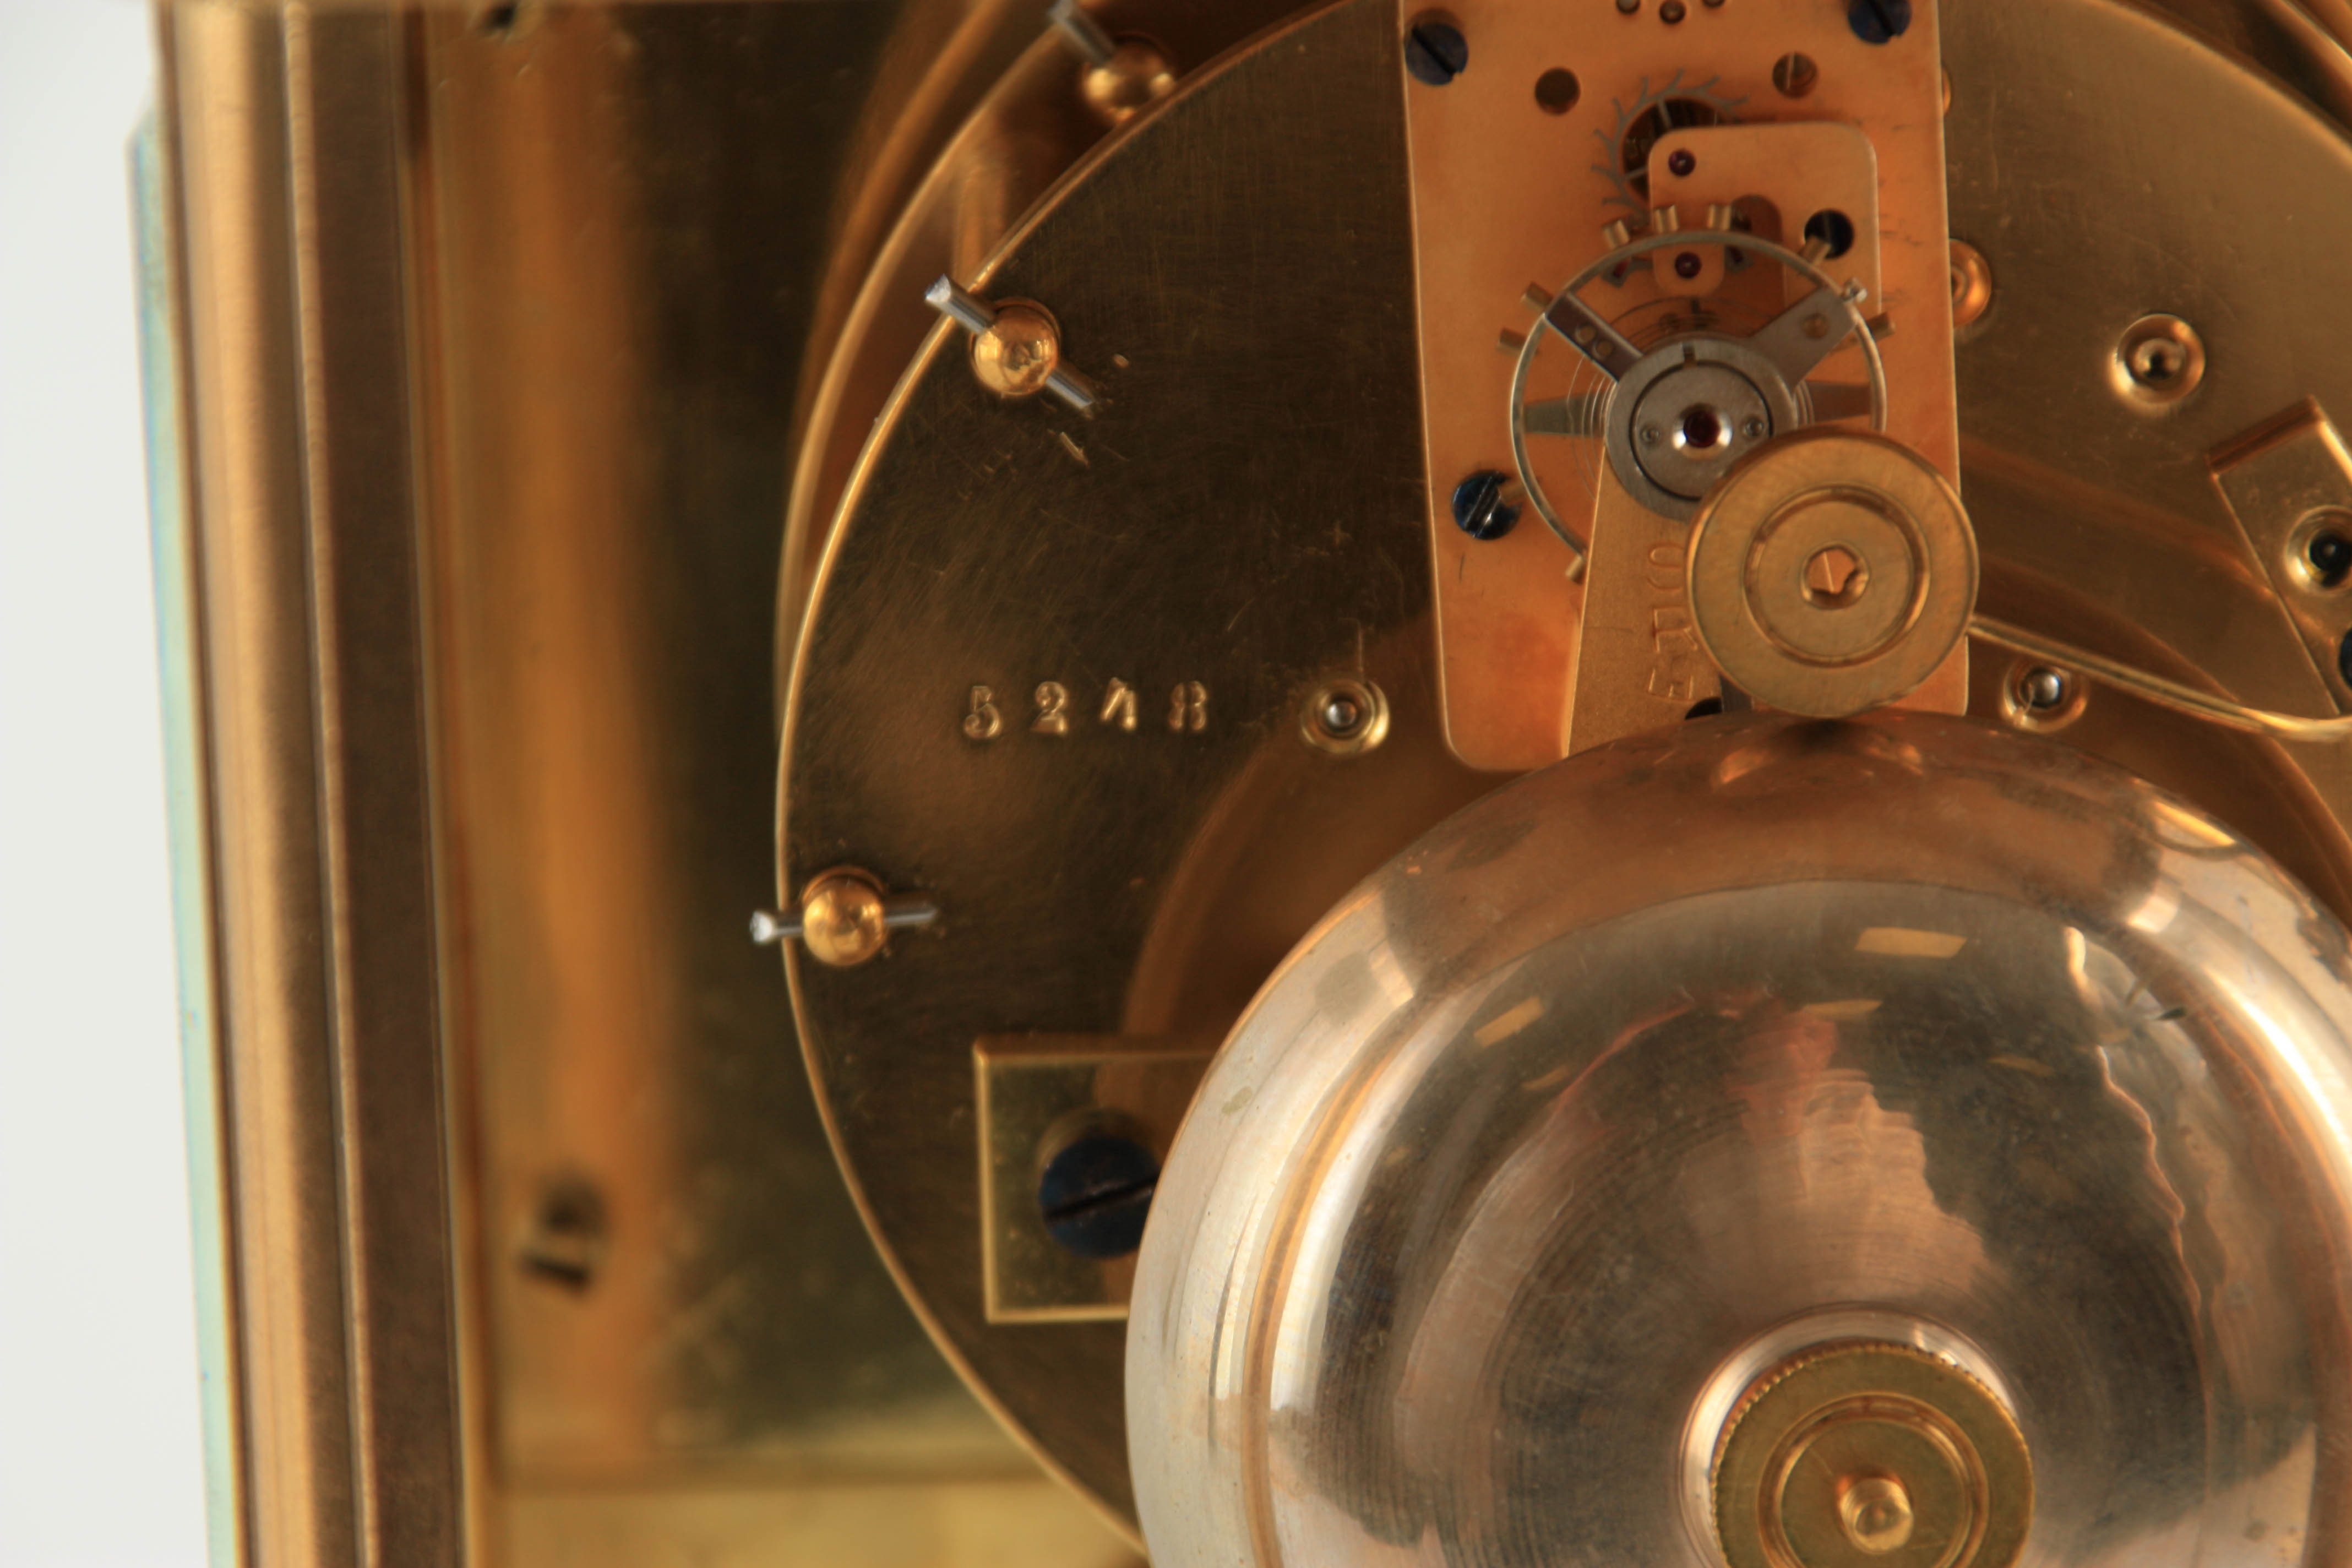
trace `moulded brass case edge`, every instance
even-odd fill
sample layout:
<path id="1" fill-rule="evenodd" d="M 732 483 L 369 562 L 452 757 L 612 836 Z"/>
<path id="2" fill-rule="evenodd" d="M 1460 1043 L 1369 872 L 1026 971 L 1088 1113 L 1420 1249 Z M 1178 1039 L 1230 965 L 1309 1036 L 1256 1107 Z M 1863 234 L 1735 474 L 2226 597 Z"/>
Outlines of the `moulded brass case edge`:
<path id="1" fill-rule="evenodd" d="M 207 857 L 218 964 L 220 1097 L 234 1340 L 236 1539 L 263 1562 L 446 1563 L 467 1555 L 450 1325 L 454 1286 L 443 1148 L 412 497 L 402 199 L 402 19 L 387 11 L 270 9 L 195 0 L 162 13 L 159 50 L 184 293 L 184 381 L 211 846 Z"/>

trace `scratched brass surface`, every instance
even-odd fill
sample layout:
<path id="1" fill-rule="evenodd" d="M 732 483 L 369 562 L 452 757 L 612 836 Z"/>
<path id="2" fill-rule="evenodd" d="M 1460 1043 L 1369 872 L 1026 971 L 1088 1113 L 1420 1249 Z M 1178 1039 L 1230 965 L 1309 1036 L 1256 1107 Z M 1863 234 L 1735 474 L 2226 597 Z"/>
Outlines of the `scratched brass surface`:
<path id="1" fill-rule="evenodd" d="M 824 309 L 818 279 L 856 229 L 839 209 L 887 196 L 889 159 L 860 125 L 915 140 L 915 174 L 995 68 L 1036 34 L 1034 16 L 960 66 L 940 34 L 1004 27 L 1004 8 L 945 0 L 764 5 L 305 7 L 184 0 L 159 15 L 175 331 L 190 554 L 206 837 L 186 847 L 214 930 L 221 1165 L 195 1173 L 225 1231 L 224 1540 L 255 1563 L 835 1563 L 859 1568 L 1113 1567 L 1133 1553 L 1011 1444 L 932 1350 L 876 1258 L 824 1143 L 775 973 L 742 939 L 771 858 L 773 722 L 768 651 L 794 384 Z M 928 145 L 905 83 L 941 78 Z"/>
<path id="2" fill-rule="evenodd" d="M 1051 1462 L 1118 1512 L 1129 1507 L 1112 1329 L 1097 1324 L 987 1324 L 973 1200 L 940 1166 L 973 1157 L 968 1054 L 976 1037 L 1014 1030 L 1140 1034 L 1221 1024 L 1350 878 L 1493 780 L 1454 763 L 1435 726 L 1423 505 L 1391 11 L 1360 0 L 1328 10 L 1185 89 L 1063 184 L 972 287 L 1046 302 L 1071 362 L 1105 381 L 1107 405 L 1087 422 L 1049 403 L 996 404 L 971 380 L 960 339 L 939 330 L 894 401 L 845 503 L 799 654 L 781 799 L 784 890 L 844 858 L 940 901 L 943 921 L 857 972 L 787 963 L 836 1144 L 891 1259 L 944 1343 Z M 1945 7 L 1952 229 L 1990 259 L 1994 304 L 1958 349 L 1962 483 L 1981 542 L 1987 610 L 2273 706 L 2325 712 L 2328 703 L 2205 472 L 2210 447 L 2352 373 L 2333 321 L 2352 297 L 2273 287 L 2276 276 L 2320 277 L 2352 241 L 2352 168 L 2339 131 L 2266 79 L 2145 12 L 2097 0 L 2020 8 L 1958 0 Z M 2097 689 L 2063 740 L 2112 758 L 2229 820 L 2341 910 L 2352 907 L 2343 764 L 2332 754 L 2228 735 Z M 2105 373 L 2116 332 L 2159 309 L 2200 323 L 2213 357 L 2205 385 L 2160 420 L 2115 397 Z M 1394 702 L 1386 746 L 1344 765 L 1300 754 L 1292 706 L 1318 667 L 1350 670 L 1360 657 Z M 2151 84 L 2211 129 L 2151 164 L 2145 110 Z M 1173 683 L 1206 684 L 1213 722 L 1197 737 L 1151 722 Z M 1031 733 L 1036 684 L 1062 686 L 1069 733 Z M 1113 680 L 1139 692 L 1142 723 L 1131 732 L 1097 721 Z M 1997 721 L 2009 659 L 1973 671 L 1974 712 Z M 1004 723 L 984 744 L 961 729 L 980 687 Z"/>
<path id="3" fill-rule="evenodd" d="M 966 280 L 1065 169 L 1103 137 L 1105 127 L 1071 89 L 1081 62 L 1066 41 L 1038 29 L 1042 6 L 992 0 L 961 30 L 946 60 L 969 57 L 1001 67 L 926 170 L 901 177 L 908 189 L 867 176 L 856 182 L 824 284 L 796 415 L 795 447 L 777 603 L 777 690 L 785 690 L 803 611 L 841 495 L 874 426 L 936 317 L 923 302 L 924 289 L 942 273 Z M 1191 0 L 1173 7 L 1150 0 L 1118 0 L 1088 8 L 1113 35 L 1146 31 L 1184 70 L 1197 67 L 1298 6 L 1296 0 Z M 871 112 L 889 123 L 889 103 L 878 101 Z"/>
<path id="4" fill-rule="evenodd" d="M 865 83 L 856 70 L 787 80 L 784 66 L 820 51 L 851 68 L 887 47 L 888 7 L 801 5 L 550 9 L 503 37 L 448 12 L 422 16 L 421 272 L 429 281 L 436 509 L 429 521 L 446 1003 L 470 1210 L 470 1381 L 483 1485 L 477 1528 L 495 1562 L 602 1560 L 694 1560 L 697 1541 L 730 1560 L 995 1563 L 1018 1538 L 1073 1568 L 1118 1558 L 1117 1540 L 1034 1475 L 923 1339 L 866 1243 L 823 1144 L 773 970 L 742 937 L 742 914 L 762 900 L 773 731 L 765 669 L 770 600 L 745 585 L 774 573 L 793 374 L 822 260 L 834 163 Z M 600 1210 L 585 1253 L 559 1252 L 541 1206 L 583 1190 Z"/>
<path id="5" fill-rule="evenodd" d="M 841 1149 L 880 1235 L 943 1339 L 1055 1462 L 1121 1514 L 1129 1510 L 1119 1399 L 1120 1325 L 987 1323 L 976 1193 L 941 1172 L 976 1158 L 971 1051 L 980 1037 L 1012 1033 L 1159 1034 L 1223 1028 L 1300 931 L 1399 843 L 1481 787 L 1446 754 L 1433 722 L 1425 531 L 1414 500 L 1420 466 L 1394 37 L 1378 5 L 1328 10 L 1203 79 L 1100 152 L 1084 180 L 1043 211 L 975 289 L 1041 300 L 1055 313 L 1068 360 L 1102 382 L 1106 408 L 1084 422 L 1048 402 L 998 403 L 973 382 L 960 333 L 936 332 L 851 494 L 806 631 L 785 746 L 783 880 L 792 887 L 848 853 L 894 888 L 939 889 L 942 920 L 852 972 L 793 961 L 793 987 Z M 1337 758 L 1303 742 L 1297 709 L 1325 673 L 1369 674 L 1391 701 L 1391 734 L 1379 749 Z M 1034 733 L 1034 688 L 1051 680 L 1066 689 L 1068 733 Z M 1166 721 L 1174 687 L 1206 686 L 1206 726 L 1172 733 Z M 994 740 L 967 740 L 961 722 L 976 685 L 1003 705 Z M 1098 720 L 1115 680 L 1139 694 L 1134 731 Z"/>

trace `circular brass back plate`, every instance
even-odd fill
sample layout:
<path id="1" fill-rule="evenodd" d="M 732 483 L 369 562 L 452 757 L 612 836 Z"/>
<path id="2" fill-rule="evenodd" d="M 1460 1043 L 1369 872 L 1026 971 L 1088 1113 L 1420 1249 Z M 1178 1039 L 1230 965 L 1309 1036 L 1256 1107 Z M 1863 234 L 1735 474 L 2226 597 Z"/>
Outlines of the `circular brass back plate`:
<path id="1" fill-rule="evenodd" d="M 1984 1384 L 1947 1362 L 1903 1344 L 1853 1341 L 1811 1350 L 1780 1365 L 1756 1383 L 1725 1426 L 1713 1472 L 1717 1540 L 1729 1568 L 2009 1568 L 2021 1550 L 2032 1515 L 2033 1472 L 2026 1443 L 2009 1412 Z"/>
<path id="2" fill-rule="evenodd" d="M 814 417 L 783 596 L 797 616 L 823 498 L 847 485 L 790 679 L 778 881 L 792 890 L 847 860 L 938 901 L 941 920 L 851 968 L 788 950 L 797 1021 L 836 1152 L 899 1280 L 941 1345 L 1022 1437 L 1116 1514 L 1132 1515 L 1117 1321 L 999 1321 L 989 1314 L 977 1194 L 976 1041 L 1026 1035 L 1147 1043 L 1219 1036 L 1302 933 L 1388 854 L 1495 784 L 1448 753 L 1436 688 L 1396 12 L 1343 3 L 1219 59 L 1220 40 L 1179 35 L 1247 7 L 1202 0 L 1154 21 L 1176 58 L 1209 61 L 1014 226 L 1040 183 L 996 184 L 946 164 L 908 235 L 956 210 L 959 257 L 1002 246 L 960 279 L 991 299 L 1042 300 L 1105 400 L 1090 421 L 1040 398 L 1007 402 L 978 384 L 960 338 L 940 335 L 898 376 L 930 321 L 919 296 L 947 259 L 894 249 L 874 289 L 908 314 L 872 316 Z M 2283 709 L 2317 710 L 2327 695 L 2254 570 L 2217 569 L 2238 545 L 2204 453 L 2301 396 L 2352 407 L 2352 373 L 2301 346 L 2341 341 L 2352 295 L 2263 288 L 2265 276 L 2321 277 L 2348 245 L 2346 204 L 2299 198 L 2297 223 L 2242 244 L 2290 195 L 2352 189 L 2352 152 L 2305 107 L 2140 11 L 2102 0 L 1948 10 L 1952 227 L 1985 246 L 2002 299 L 1959 363 L 1969 489 L 1996 612 Z M 2066 741 L 2180 792 L 2257 840 L 2340 907 L 2352 902 L 2341 828 L 2352 774 L 2320 747 L 2285 751 L 2100 692 Z M 2104 379 L 2119 332 L 2154 309 L 2176 310 L 2210 333 L 2216 374 L 2161 421 L 2121 405 Z M 1301 703 L 1339 677 L 1376 684 L 1392 716 L 1378 749 L 1339 757 L 1301 740 Z M 2084 189 L 2133 190 L 2137 223 L 2085 226 L 2069 204 L 2017 202 L 2006 173 L 2063 143 Z M 2170 160 L 2152 189 L 2135 115 L 2148 102 L 2197 102 L 2216 131 L 2198 145 L 2274 148 L 2262 159 Z M 2046 1427 L 2037 1406 L 2033 1430 L 2050 1432 L 2038 1531 L 2060 1562 L 2086 1530 L 2063 1468 L 2105 1441 L 2095 1425 Z M 1007 159 L 1023 138 L 979 121 L 958 157 Z M 2139 1465 L 2169 1510 L 2185 1473 Z M 1066 90 L 1072 60 L 1048 53 L 1035 68 Z M 1096 123 L 1072 94 L 1060 124 Z M 1977 710 L 1997 716 L 1990 664 Z"/>

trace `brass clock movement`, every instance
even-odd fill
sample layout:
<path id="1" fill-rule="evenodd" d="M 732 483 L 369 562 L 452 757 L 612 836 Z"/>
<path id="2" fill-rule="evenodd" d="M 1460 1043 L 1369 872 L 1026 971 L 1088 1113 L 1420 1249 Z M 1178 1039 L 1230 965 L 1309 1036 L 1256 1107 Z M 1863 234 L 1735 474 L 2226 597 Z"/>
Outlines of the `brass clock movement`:
<path id="1" fill-rule="evenodd" d="M 1142 1550 L 1158 1567 L 2201 1568 L 2352 1562 L 2352 16 L 2335 0 L 1158 0 L 313 8 L 186 0 L 165 10 L 159 174 L 179 412 L 159 531 L 204 830 L 189 856 L 195 1106 L 209 1120 L 219 1463 L 239 1551 L 273 1561 L 1108 1564 Z"/>

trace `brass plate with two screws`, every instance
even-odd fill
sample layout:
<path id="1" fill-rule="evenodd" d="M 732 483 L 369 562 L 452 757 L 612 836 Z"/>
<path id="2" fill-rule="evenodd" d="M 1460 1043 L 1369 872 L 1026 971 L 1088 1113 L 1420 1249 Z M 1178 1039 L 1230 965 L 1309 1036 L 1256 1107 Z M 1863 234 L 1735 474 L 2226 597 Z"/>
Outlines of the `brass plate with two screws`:
<path id="1" fill-rule="evenodd" d="M 2012 1417 L 1990 1390 L 1953 1364 L 1906 1345 L 1851 1341 L 1805 1352 L 1761 1378 L 1727 1423 L 1714 1468 L 1714 1505 L 1718 1542 L 1729 1568 L 2009 1568 L 2021 1549 L 2032 1517 L 2033 1479 L 2030 1452 Z"/>

